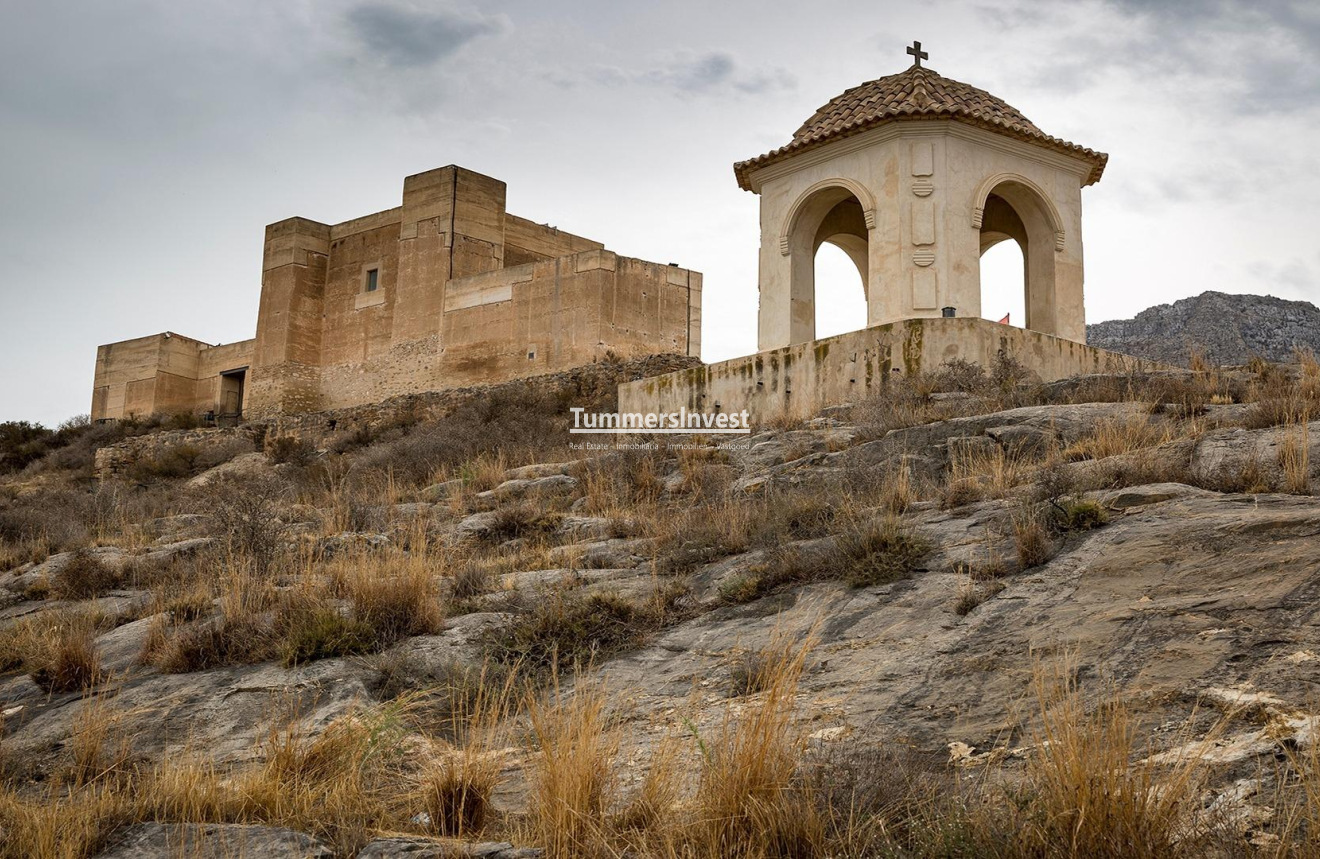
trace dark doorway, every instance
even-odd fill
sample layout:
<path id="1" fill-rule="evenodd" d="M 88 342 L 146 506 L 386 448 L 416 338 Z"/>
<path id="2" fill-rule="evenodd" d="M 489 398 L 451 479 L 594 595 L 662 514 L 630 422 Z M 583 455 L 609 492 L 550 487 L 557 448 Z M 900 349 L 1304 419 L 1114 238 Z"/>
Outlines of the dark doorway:
<path id="1" fill-rule="evenodd" d="M 219 408 L 217 416 L 217 424 L 224 426 L 234 426 L 241 422 L 246 371 L 247 367 L 220 373 L 220 385 Z"/>

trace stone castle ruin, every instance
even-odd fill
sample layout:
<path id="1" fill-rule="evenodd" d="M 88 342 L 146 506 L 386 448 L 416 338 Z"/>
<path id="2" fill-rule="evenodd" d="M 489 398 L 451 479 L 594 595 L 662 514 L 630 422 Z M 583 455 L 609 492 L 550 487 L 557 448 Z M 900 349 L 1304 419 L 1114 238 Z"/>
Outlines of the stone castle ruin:
<path id="1" fill-rule="evenodd" d="M 1101 179 L 1108 156 L 1049 135 L 999 98 L 922 66 L 927 55 L 915 42 L 909 69 L 849 89 L 817 110 L 782 148 L 734 165 L 739 186 L 760 196 L 758 354 L 620 385 L 621 412 L 748 411 L 755 417 L 806 416 L 828 405 L 857 401 L 895 373 L 913 373 L 956 357 L 988 365 L 1001 355 L 1012 356 L 1046 381 L 1083 372 L 1134 370 L 1143 361 L 1085 346 L 1081 190 Z M 503 182 L 453 166 L 406 178 L 401 206 L 334 226 L 296 218 L 267 226 L 256 338 L 216 347 L 168 333 L 99 347 L 92 412 L 96 420 L 180 409 L 212 414 L 221 421 L 340 408 L 390 397 L 545 374 L 617 356 L 699 355 L 702 277 L 698 272 L 617 256 L 595 242 L 507 214 Z M 815 339 L 815 255 L 826 242 L 841 248 L 857 266 L 867 298 L 866 328 L 827 339 Z M 980 256 L 996 243 L 1012 240 L 1024 255 L 1025 329 L 981 320 Z"/>
<path id="2" fill-rule="evenodd" d="M 92 406 L 93 420 L 119 419 L 136 414 L 194 412 L 222 423 L 364 405 L 402 394 L 450 389 L 551 373 L 599 361 L 609 355 L 627 358 L 663 353 L 697 356 L 700 342 L 701 274 L 686 269 L 619 256 L 597 242 L 507 213 L 504 183 L 455 165 L 405 178 L 401 206 L 334 225 L 295 217 L 269 225 L 265 231 L 260 304 L 254 339 L 215 346 L 170 332 L 106 345 L 98 348 Z"/>

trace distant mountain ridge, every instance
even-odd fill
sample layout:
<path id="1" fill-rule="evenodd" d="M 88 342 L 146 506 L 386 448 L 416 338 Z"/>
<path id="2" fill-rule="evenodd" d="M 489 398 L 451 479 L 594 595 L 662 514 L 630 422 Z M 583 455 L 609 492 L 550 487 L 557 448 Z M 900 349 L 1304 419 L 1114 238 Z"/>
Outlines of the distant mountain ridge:
<path id="1" fill-rule="evenodd" d="M 1290 361 L 1296 347 L 1308 348 L 1320 354 L 1320 307 L 1305 301 L 1290 301 L 1271 296 L 1229 294 L 1208 290 L 1196 296 L 1148 308 L 1131 319 L 1106 321 L 1087 326 L 1087 344 L 1100 348 L 1186 367 L 1193 349 L 1199 349 L 1211 363 L 1224 365 L 1243 364 L 1257 356 L 1272 361 Z"/>

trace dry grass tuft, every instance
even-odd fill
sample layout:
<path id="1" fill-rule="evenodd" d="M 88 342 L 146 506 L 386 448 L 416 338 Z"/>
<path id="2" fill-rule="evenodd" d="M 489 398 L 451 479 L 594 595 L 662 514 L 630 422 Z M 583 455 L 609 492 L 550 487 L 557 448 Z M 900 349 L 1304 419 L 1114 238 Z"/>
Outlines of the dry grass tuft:
<path id="1" fill-rule="evenodd" d="M 1047 563 L 1054 555 L 1055 546 L 1045 519 L 1037 505 L 1022 505 L 1013 513 L 1012 522 L 1016 551 L 1019 564 L 1024 570 Z"/>
<path id="2" fill-rule="evenodd" d="M 67 615 L 64 622 L 48 628 L 45 638 L 25 662 L 33 681 L 44 690 L 51 693 L 65 693 L 86 690 L 102 682 L 105 677 L 94 641 L 97 631 L 94 620 L 85 615 Z"/>
<path id="3" fill-rule="evenodd" d="M 1201 761 L 1191 753 L 1175 755 L 1173 761 L 1160 765 L 1138 762 L 1137 725 L 1129 709 L 1114 690 L 1105 691 L 1096 707 L 1088 707 L 1080 686 L 1066 665 L 1050 670 L 1038 665 L 1035 674 L 1035 695 L 1040 717 L 1032 736 L 1038 752 L 1029 759 L 1028 778 L 1032 792 L 1023 827 L 1017 833 L 1017 855 L 1062 855 L 1117 859 L 1195 856 L 1211 834 L 1197 814 L 1206 771 Z"/>
<path id="4" fill-rule="evenodd" d="M 471 687 L 471 696 L 455 697 L 447 732 L 454 738 L 454 748 L 446 751 L 424 769 L 419 785 L 421 803 L 430 819 L 430 829 L 438 834 L 460 838 L 478 833 L 485 827 L 492 795 L 500 780 L 503 765 L 502 750 L 506 722 L 512 708 L 515 672 L 504 674 L 501 681 L 499 671 L 489 672 L 484 666 Z"/>
<path id="5" fill-rule="evenodd" d="M 618 729 L 607 708 L 608 696 L 602 683 L 579 675 L 570 693 L 561 689 L 557 676 L 546 698 L 532 701 L 528 714 L 539 751 L 529 774 L 531 792 L 530 816 L 534 833 L 549 859 L 574 859 L 613 855 L 609 849 L 606 814 L 614 798 L 615 780 L 613 765 L 618 749 Z"/>
<path id="6" fill-rule="evenodd" d="M 75 600 L 95 598 L 115 589 L 119 584 L 119 575 L 87 549 L 77 549 L 51 579 L 48 593 L 52 598 L 64 600 Z"/>
<path id="7" fill-rule="evenodd" d="M 797 648 L 780 647 L 781 656 L 763 677 L 765 689 L 760 700 L 735 715 L 731 709 L 714 737 L 703 745 L 701 780 L 695 799 L 694 822 L 688 835 L 694 855 L 730 857 L 777 857 L 822 855 L 823 823 L 804 799 L 795 778 L 806 744 L 805 734 L 793 727 L 792 718 L 798 684 L 807 654 L 816 642 L 816 630 L 810 630 Z"/>
<path id="8" fill-rule="evenodd" d="M 1283 477 L 1283 488 L 1285 492 L 1301 495 L 1311 495 L 1309 452 L 1309 415 L 1303 415 L 1301 422 L 1294 427 L 1288 427 L 1278 449 L 1278 461 Z"/>
<path id="9" fill-rule="evenodd" d="M 1145 416 L 1126 419 L 1100 421 L 1090 434 L 1065 448 L 1061 454 L 1066 461 L 1096 460 L 1157 446 L 1171 440 L 1173 436 L 1168 425 L 1153 422 Z"/>

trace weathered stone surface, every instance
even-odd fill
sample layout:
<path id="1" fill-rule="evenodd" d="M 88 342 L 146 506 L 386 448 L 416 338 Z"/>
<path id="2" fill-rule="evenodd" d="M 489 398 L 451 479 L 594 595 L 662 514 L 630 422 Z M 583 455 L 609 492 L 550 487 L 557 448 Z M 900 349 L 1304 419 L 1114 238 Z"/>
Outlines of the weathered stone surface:
<path id="1" fill-rule="evenodd" d="M 995 453 L 997 446 L 995 440 L 986 435 L 975 436 L 953 436 L 947 439 L 944 446 L 949 461 L 970 461 L 991 456 Z"/>
<path id="2" fill-rule="evenodd" d="M 219 480 L 229 479 L 246 480 L 274 473 L 275 467 L 264 453 L 256 452 L 239 455 L 226 462 L 216 466 L 189 480 L 186 485 L 192 488 L 206 487 Z"/>
<path id="3" fill-rule="evenodd" d="M 583 464 L 586 460 L 572 460 L 558 463 L 540 463 L 509 469 L 505 474 L 505 480 L 529 480 L 568 474 Z"/>
<path id="4" fill-rule="evenodd" d="M 1237 428 L 1216 430 L 1203 436 L 1195 447 L 1190 464 L 1192 474 L 1199 479 L 1212 480 L 1219 476 L 1230 477 L 1247 469 L 1258 469 L 1277 479 L 1281 473 L 1281 453 L 1286 444 L 1295 445 L 1300 451 L 1304 440 L 1302 429 L 1293 427 L 1271 427 L 1258 430 Z M 1311 421 L 1306 428 L 1305 439 L 1309 463 L 1320 463 L 1320 421 Z"/>
<path id="5" fill-rule="evenodd" d="M 651 541 L 645 538 L 629 539 L 618 538 L 582 543 L 578 543 L 557 547 L 548 554 L 551 560 L 557 563 L 573 563 L 585 569 L 617 568 L 621 569 L 634 567 L 650 558 Z"/>
<path id="6" fill-rule="evenodd" d="M 421 496 L 432 502 L 442 502 L 459 493 L 466 482 L 462 479 L 457 478 L 430 485 L 421 491 Z"/>
<path id="7" fill-rule="evenodd" d="M 1092 498 L 1113 509 L 1122 510 L 1150 505 L 1190 496 L 1212 497 L 1217 493 L 1179 483 L 1161 483 L 1088 493 L 1088 497 Z"/>
<path id="8" fill-rule="evenodd" d="M 169 561 L 174 558 L 192 555 L 214 544 L 213 538 L 198 537 L 150 547 L 144 551 L 133 551 L 113 546 L 88 548 L 84 551 L 111 570 L 120 571 L 129 563 L 138 560 L 153 563 Z M 47 580 L 59 574 L 74 556 L 75 552 L 62 552 L 50 556 L 42 562 L 26 564 L 0 576 L 0 588 L 21 593 L 38 581 Z"/>
<path id="9" fill-rule="evenodd" d="M 203 536 L 210 521 L 210 516 L 194 513 L 185 513 L 150 520 L 141 527 L 145 532 L 157 538 L 158 542 L 169 543 L 188 538 Z"/>
<path id="10" fill-rule="evenodd" d="M 335 854 L 331 849 L 311 836 L 281 827 L 233 824 L 192 824 L 142 823 L 130 827 L 117 837 L 112 845 L 97 855 L 97 859 L 173 859 L 184 856 L 200 859 L 228 859 L 235 856 L 258 857 L 265 859 L 334 859 Z"/>
<path id="11" fill-rule="evenodd" d="M 1012 425 L 986 428 L 985 434 L 1001 447 L 1012 453 L 1023 455 L 1039 454 L 1058 444 L 1058 435 L 1051 430 L 1029 425 Z"/>
<path id="12" fill-rule="evenodd" d="M 577 479 L 565 474 L 552 474 L 548 476 L 507 480 L 491 490 L 479 493 L 475 497 L 480 502 L 489 503 L 548 494 L 565 494 L 574 490 L 578 483 Z"/>
<path id="13" fill-rule="evenodd" d="M 188 748 L 204 748 L 211 759 L 220 762 L 250 760 L 260 752 L 262 738 L 277 712 L 293 712 L 300 726 L 314 736 L 330 722 L 368 699 L 367 682 L 374 678 L 374 671 L 359 659 L 327 659 L 289 670 L 276 663 L 236 666 L 184 674 L 132 674 L 114 684 L 113 709 L 124 715 L 125 732 L 132 739 L 134 752 L 153 759 Z M 7 722 L 6 744 L 15 749 L 49 749 L 67 740 L 77 712 L 88 703 L 75 694 L 47 700 L 44 696 L 17 698 L 24 687 L 9 689 L 6 701 L 26 705 L 22 723 Z"/>
<path id="14" fill-rule="evenodd" d="M 377 533 L 344 532 L 339 534 L 324 536 L 315 541 L 314 550 L 319 558 L 326 559 L 347 553 L 384 551 L 392 545 L 392 540 L 388 535 Z"/>
<path id="15" fill-rule="evenodd" d="M 629 519 L 617 519 L 609 517 L 593 517 L 569 516 L 564 518 L 558 531 L 561 535 L 582 540 L 600 540 L 623 534 L 636 532 L 639 523 Z"/>
<path id="16" fill-rule="evenodd" d="M 814 585 L 745 606 L 707 613 L 661 634 L 651 646 L 607 663 L 604 674 L 612 687 L 628 691 L 628 703 L 642 713 L 666 713 L 705 688 L 716 694 L 726 685 L 730 651 L 763 645 L 775 628 L 799 633 L 818 623 L 820 639 L 804 677 L 800 706 L 814 721 L 847 725 L 937 750 L 952 740 L 988 745 L 1016 720 L 1016 705 L 1030 688 L 1034 652 L 1065 650 L 1076 654 L 1088 676 L 1114 677 L 1120 688 L 1149 701 L 1172 700 L 1216 686 L 1247 684 L 1303 707 L 1306 687 L 1320 682 L 1320 659 L 1293 659 L 1294 654 L 1320 652 L 1320 540 L 1320 502 L 1310 498 L 1192 493 L 1114 517 L 1109 525 L 1074 538 L 1050 564 L 1005 578 L 1006 589 L 963 618 L 952 611 L 963 577 L 950 569 L 955 552 L 946 547 L 924 565 L 929 569 L 880 592 L 834 584 Z M 993 542 L 1011 509 L 1007 502 L 985 502 L 956 512 L 918 511 L 914 522 L 938 541 Z M 1000 530 L 998 552 L 1011 553 L 1011 545 Z M 712 707 L 703 718 L 716 725 L 720 710 Z"/>
<path id="17" fill-rule="evenodd" d="M 483 511 L 468 516 L 459 522 L 455 529 L 456 536 L 463 538 L 482 537 L 492 532 L 498 520 L 498 513 L 494 511 Z"/>
<path id="18" fill-rule="evenodd" d="M 152 615 L 120 626 L 97 637 L 95 643 L 103 670 L 117 674 L 139 667 L 137 663 L 152 625 L 160 619 L 161 615 Z"/>
<path id="19" fill-rule="evenodd" d="M 450 839 L 429 839 L 410 837 L 378 838 L 365 846 L 357 855 L 356 859 L 536 859 L 544 854 L 539 848 L 518 848 L 507 842 L 463 842 Z"/>
<path id="20" fill-rule="evenodd" d="M 447 621 L 443 631 L 436 635 L 410 637 L 391 648 L 389 652 L 404 657 L 404 662 L 420 671 L 438 672 L 450 665 L 456 664 L 479 667 L 483 659 L 480 643 L 483 637 L 507 623 L 511 617 L 507 613 L 482 611 L 458 616 Z"/>

